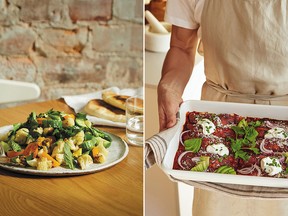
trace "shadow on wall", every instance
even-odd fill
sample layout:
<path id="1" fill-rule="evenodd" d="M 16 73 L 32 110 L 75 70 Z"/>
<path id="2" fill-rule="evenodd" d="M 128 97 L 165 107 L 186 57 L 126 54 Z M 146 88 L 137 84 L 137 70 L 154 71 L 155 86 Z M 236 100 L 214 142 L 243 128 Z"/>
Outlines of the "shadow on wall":
<path id="1" fill-rule="evenodd" d="M 69 0 L 61 1 L 45 0 L 41 1 L 35 0 L 12 0 L 10 1 L 0 1 L 0 71 L 0 79 L 15 80 L 36 83 L 40 86 L 41 92 L 40 100 L 55 99 L 65 95 L 71 95 L 89 92 L 113 86 L 121 88 L 137 87 L 142 86 L 143 80 L 143 0 L 137 0 L 133 1 L 129 0 L 114 1 L 110 0 Z"/>

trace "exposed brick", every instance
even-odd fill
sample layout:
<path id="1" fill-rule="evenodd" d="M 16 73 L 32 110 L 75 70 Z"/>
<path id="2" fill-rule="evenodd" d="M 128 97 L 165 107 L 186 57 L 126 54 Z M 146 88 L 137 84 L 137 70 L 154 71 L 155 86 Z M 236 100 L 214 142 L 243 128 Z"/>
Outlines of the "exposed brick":
<path id="1" fill-rule="evenodd" d="M 135 18 L 140 20 L 142 24 L 143 22 L 143 13 L 144 11 L 143 0 L 136 0 L 136 4 L 134 9 L 135 13 Z"/>
<path id="2" fill-rule="evenodd" d="M 109 86 L 131 87 L 138 87 L 143 85 L 143 76 L 142 63 L 142 59 L 140 59 L 125 57 L 127 58 L 116 58 L 112 61 L 110 60 L 107 64 L 106 81 Z"/>
<path id="3" fill-rule="evenodd" d="M 46 56 L 64 56 L 60 54 L 68 54 L 75 55 L 80 54 L 86 43 L 88 38 L 88 29 L 84 27 L 83 27 L 73 30 L 67 30 L 51 28 L 41 29 L 37 32 L 40 36 L 41 40 L 39 39 L 36 43 L 36 49 L 40 50 L 40 52 Z"/>
<path id="4" fill-rule="evenodd" d="M 49 17 L 50 23 L 53 27 L 67 29 L 72 29 L 76 27 L 73 25 L 69 15 L 69 9 L 67 4 L 65 0 L 50 0 L 48 10 Z"/>
<path id="5" fill-rule="evenodd" d="M 5 22 L 7 15 L 7 9 L 6 2 L 4 0 L 0 0 L 0 21 L 2 24 L 4 20 Z"/>
<path id="6" fill-rule="evenodd" d="M 36 78 L 36 69 L 32 61 L 28 58 L 24 57 L 8 58 L 0 57 L 0 69 L 1 73 L 0 74 L 0 78 L 4 79 L 21 81 L 34 82 Z"/>
<path id="7" fill-rule="evenodd" d="M 9 26 L 14 25 L 19 23 L 19 13 L 20 9 L 14 5 L 10 4 L 7 8 L 6 7 L 4 12 L 3 9 L 0 13 L 1 13 L 1 18 L 0 18 L 2 26 Z"/>
<path id="8" fill-rule="evenodd" d="M 12 55 L 23 55 L 28 54 L 30 49 L 31 49 L 34 42 L 36 38 L 36 34 L 30 29 L 24 27 L 16 26 L 15 27 L 9 28 L 1 28 L 0 31 L 0 54 L 3 55 L 7 56 Z"/>
<path id="9" fill-rule="evenodd" d="M 131 30 L 131 50 L 134 51 L 138 51 L 142 52 L 144 51 L 143 46 L 143 26 L 141 25 L 133 25 Z"/>
<path id="10" fill-rule="evenodd" d="M 121 19 L 131 21 L 135 21 L 142 22 L 143 20 L 143 1 L 141 0 L 132 0 L 134 1 L 128 0 L 117 0 L 113 2 L 113 15 L 118 18 Z"/>
<path id="11" fill-rule="evenodd" d="M 120 26 L 116 25 L 112 26 L 100 25 L 95 25 L 92 27 L 93 43 L 92 41 L 93 48 L 97 51 L 102 52 L 126 52 L 130 51 L 131 35 L 131 28 L 130 26 L 122 25 Z"/>
<path id="12" fill-rule="evenodd" d="M 16 5 L 20 8 L 20 19 L 25 22 L 38 21 L 48 21 L 49 19 L 49 12 L 48 14 L 49 2 L 51 0 L 40 0 L 42 1 L 36 0 L 9 0 L 10 2 L 15 4 Z"/>
<path id="13" fill-rule="evenodd" d="M 89 83 L 74 83 L 64 84 L 66 85 L 61 84 L 51 85 L 49 84 L 42 88 L 43 94 L 42 93 L 43 99 L 52 99 L 50 98 L 56 99 L 66 95 L 75 95 L 79 94 L 90 93 L 94 91 L 98 91 L 104 88 L 102 84 L 100 83 L 91 82 Z"/>
<path id="14" fill-rule="evenodd" d="M 140 87 L 143 81 L 142 24 L 142 0 L 40 0 L 0 0 L 0 47 L 0 78 L 17 80 L 37 83 L 41 89 L 41 95 L 40 100 L 53 99 L 65 95 L 79 94 L 94 91 L 113 86 L 121 88 Z"/>
<path id="15" fill-rule="evenodd" d="M 80 21 L 102 20 L 106 21 L 111 19 L 112 17 L 112 0 L 70 0 L 68 1 L 69 11 L 70 17 L 73 22 Z"/>
<path id="16" fill-rule="evenodd" d="M 108 59 L 106 58 L 99 59 L 98 61 L 88 59 L 74 58 L 48 58 L 37 57 L 34 61 L 38 69 L 39 73 L 42 77 L 44 83 L 55 84 L 80 83 L 93 82 L 97 82 L 101 83 L 103 79 L 105 72 L 105 66 Z"/>

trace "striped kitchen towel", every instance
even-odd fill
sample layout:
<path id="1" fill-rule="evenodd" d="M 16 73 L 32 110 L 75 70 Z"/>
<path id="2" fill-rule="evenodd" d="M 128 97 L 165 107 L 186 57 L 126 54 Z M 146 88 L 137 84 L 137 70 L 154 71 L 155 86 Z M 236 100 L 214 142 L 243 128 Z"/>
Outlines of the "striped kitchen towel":
<path id="1" fill-rule="evenodd" d="M 288 188 L 263 187 L 259 186 L 252 186 L 232 184 L 227 184 L 208 182 L 202 182 L 188 180 L 184 180 L 178 179 L 172 176 L 168 175 L 171 180 L 177 182 L 182 182 L 195 187 L 202 189 L 214 191 L 222 193 L 233 196 L 245 198 L 249 198 L 270 199 L 288 199 Z M 145 141 L 145 165 L 147 169 L 156 163 L 160 168 L 168 146 L 168 144 L 176 132 L 178 126 L 176 123 L 176 126 L 161 132 L 153 136 Z"/>

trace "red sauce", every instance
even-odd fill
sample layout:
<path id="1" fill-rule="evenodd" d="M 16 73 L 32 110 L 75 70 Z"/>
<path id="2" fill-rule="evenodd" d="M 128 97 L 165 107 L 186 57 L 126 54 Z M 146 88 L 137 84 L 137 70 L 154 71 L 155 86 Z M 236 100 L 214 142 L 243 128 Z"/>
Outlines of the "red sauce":
<path id="1" fill-rule="evenodd" d="M 181 158 L 181 167 L 178 163 L 179 156 L 185 151 L 185 147 L 180 142 L 174 160 L 173 169 L 183 170 L 190 170 L 198 163 L 192 158 L 204 156 L 209 156 L 209 165 L 206 171 L 209 172 L 215 172 L 220 167 L 225 165 L 231 167 L 236 171 L 248 167 L 255 165 L 261 168 L 261 160 L 266 157 L 275 157 L 279 158 L 282 157 L 281 152 L 288 152 L 288 140 L 279 140 L 279 138 L 265 139 L 265 135 L 270 128 L 275 127 L 280 127 L 288 130 L 288 121 L 284 121 L 266 118 L 243 117 L 236 114 L 216 114 L 205 112 L 187 112 L 185 123 L 183 127 L 183 132 L 188 131 L 182 134 L 182 140 L 183 142 L 188 139 L 199 138 L 203 138 L 199 152 L 195 153 L 188 153 Z M 234 131 L 231 127 L 233 126 L 237 126 L 242 119 L 245 119 L 247 123 L 253 125 L 257 120 L 259 124 L 255 128 L 258 134 L 256 138 L 256 144 L 255 148 L 259 148 L 260 154 L 258 155 L 249 150 L 243 148 L 244 153 L 246 151 L 249 157 L 246 161 L 241 158 L 235 158 L 233 150 L 231 146 L 231 139 L 236 140 L 236 135 Z M 229 150 L 229 155 L 222 157 L 216 154 L 211 154 L 206 152 L 207 145 L 218 144 L 220 143 L 224 144 Z M 202 126 L 196 123 L 200 120 L 205 118 L 208 119 L 216 126 L 216 129 L 212 135 L 204 135 Z M 260 145 L 263 139 L 265 143 L 265 148 L 274 152 L 270 154 L 264 153 L 260 151 Z M 287 166 L 286 162 L 282 158 L 281 163 L 283 173 L 279 177 L 285 177 L 284 172 Z M 258 170 L 256 169 L 246 175 L 258 175 Z M 268 176 L 265 172 L 261 170 L 261 176 Z M 241 134 L 238 139 L 243 138 Z M 237 174 L 241 175 L 238 171 Z"/>

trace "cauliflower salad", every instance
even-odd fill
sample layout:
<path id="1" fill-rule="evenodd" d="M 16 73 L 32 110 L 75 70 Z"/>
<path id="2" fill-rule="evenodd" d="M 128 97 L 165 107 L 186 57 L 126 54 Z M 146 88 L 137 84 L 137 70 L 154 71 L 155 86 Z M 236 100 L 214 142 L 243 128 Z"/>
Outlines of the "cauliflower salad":
<path id="1" fill-rule="evenodd" d="M 69 114 L 58 111 L 52 110 L 37 115 L 34 111 L 28 117 L 26 122 L 13 125 L 13 129 L 2 137 L 0 143 L 9 161 L 8 163 L 16 166 L 31 167 L 38 170 L 48 170 L 52 168 L 61 166 L 66 168 L 75 169 L 75 168 L 86 169 L 93 163 L 104 163 L 108 154 L 107 148 L 110 147 L 112 140 L 110 136 L 104 132 L 98 129 L 93 127 L 91 122 L 86 118 L 86 114 L 82 113 L 73 114 Z"/>

